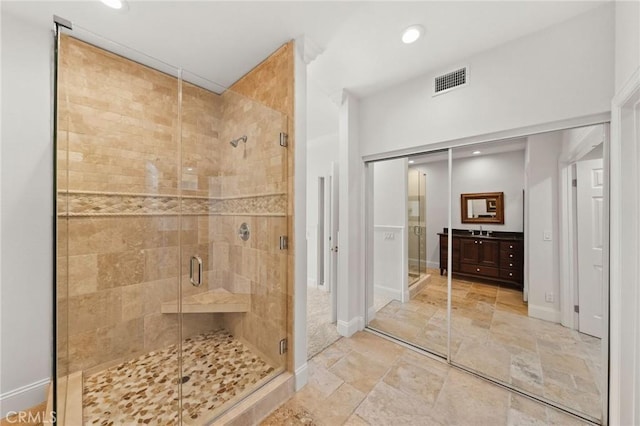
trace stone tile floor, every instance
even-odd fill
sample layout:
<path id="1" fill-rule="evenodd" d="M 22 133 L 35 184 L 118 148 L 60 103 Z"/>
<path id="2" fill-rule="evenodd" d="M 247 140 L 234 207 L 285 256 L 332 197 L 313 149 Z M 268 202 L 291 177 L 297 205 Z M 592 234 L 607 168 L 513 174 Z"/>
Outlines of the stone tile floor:
<path id="1" fill-rule="evenodd" d="M 152 352 L 84 378 L 83 391 L 83 407 L 84 425 L 134 424 L 177 424 L 179 380 L 178 363 L 178 345 L 172 345 L 164 349 Z M 217 415 L 226 403 L 231 403 L 242 397 L 258 383 L 266 380 L 275 374 L 275 369 L 224 329 L 185 339 L 182 346 L 183 360 L 183 376 L 189 379 L 182 384 L 183 414 L 183 424 L 203 424 Z"/>
<path id="2" fill-rule="evenodd" d="M 336 324 L 331 322 L 331 304 L 330 293 L 314 287 L 310 286 L 307 289 L 307 350 L 308 358 L 310 358 L 340 338 L 336 328 Z"/>
<path id="3" fill-rule="evenodd" d="M 523 397 L 425 356 L 367 332 L 360 332 L 350 338 L 342 338 L 309 361 L 309 383 L 260 424 L 264 426 L 297 425 L 474 425 L 558 425 L 569 426 L 586 424 L 575 418 Z"/>
<path id="4" fill-rule="evenodd" d="M 451 352 L 453 361 L 534 394 L 539 395 L 596 418 L 601 418 L 600 381 L 602 376 L 600 340 L 554 323 L 527 317 L 527 305 L 522 300 L 522 292 L 514 289 L 476 282 L 454 279 L 452 283 L 452 331 Z M 437 353 L 445 354 L 447 349 L 447 325 L 446 321 L 447 279 L 436 270 L 429 270 L 433 277 L 425 288 L 406 304 L 392 301 L 378 311 L 370 326 Z"/>

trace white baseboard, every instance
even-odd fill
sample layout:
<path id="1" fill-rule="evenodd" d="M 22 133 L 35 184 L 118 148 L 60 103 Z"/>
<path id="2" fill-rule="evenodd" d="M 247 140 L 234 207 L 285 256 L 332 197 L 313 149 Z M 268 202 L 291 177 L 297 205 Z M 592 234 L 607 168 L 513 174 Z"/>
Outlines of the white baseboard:
<path id="1" fill-rule="evenodd" d="M 295 390 L 296 392 L 303 388 L 307 384 L 308 380 L 308 363 L 305 362 L 302 366 L 298 367 L 295 371 Z"/>
<path id="2" fill-rule="evenodd" d="M 420 259 L 413 258 L 409 258 L 409 265 L 412 266 L 419 266 L 420 262 Z"/>
<path id="3" fill-rule="evenodd" d="M 377 284 L 374 284 L 374 294 L 380 295 L 389 298 L 401 301 L 403 300 L 403 292 L 399 289 L 392 288 Z"/>
<path id="4" fill-rule="evenodd" d="M 561 319 L 561 312 L 551 308 L 543 306 L 533 305 L 529 303 L 528 308 L 528 316 L 539 319 L 556 323 L 560 323 Z"/>
<path id="5" fill-rule="evenodd" d="M 356 332 L 364 329 L 364 319 L 361 317 L 356 317 L 347 322 L 340 320 L 337 321 L 337 329 L 338 333 L 342 336 L 349 337 L 356 333 Z"/>
<path id="6" fill-rule="evenodd" d="M 367 313 L 367 321 L 369 322 L 375 319 L 377 311 L 376 312 L 375 306 L 372 306 L 368 308 Z"/>
<path id="7" fill-rule="evenodd" d="M 316 285 L 316 279 L 308 277 L 307 281 L 307 285 L 310 287 L 315 287 Z"/>
<path id="8" fill-rule="evenodd" d="M 440 267 L 440 263 L 438 262 L 431 261 L 427 261 L 427 266 L 428 268 L 439 269 Z"/>
<path id="9" fill-rule="evenodd" d="M 47 388 L 50 382 L 50 378 L 46 378 L 33 383 L 4 393 L 0 395 L 0 418 L 5 418 L 8 412 L 25 410 L 42 403 L 47 399 Z"/>

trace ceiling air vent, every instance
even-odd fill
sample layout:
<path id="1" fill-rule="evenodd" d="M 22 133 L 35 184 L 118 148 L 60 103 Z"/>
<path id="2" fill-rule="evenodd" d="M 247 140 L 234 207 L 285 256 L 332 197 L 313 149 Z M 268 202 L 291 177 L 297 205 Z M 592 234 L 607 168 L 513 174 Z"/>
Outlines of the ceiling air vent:
<path id="1" fill-rule="evenodd" d="M 446 74 L 439 76 L 435 78 L 434 85 L 435 89 L 434 94 L 439 94 L 446 91 L 450 90 L 450 89 L 464 85 L 467 83 L 467 67 L 464 67 Z"/>

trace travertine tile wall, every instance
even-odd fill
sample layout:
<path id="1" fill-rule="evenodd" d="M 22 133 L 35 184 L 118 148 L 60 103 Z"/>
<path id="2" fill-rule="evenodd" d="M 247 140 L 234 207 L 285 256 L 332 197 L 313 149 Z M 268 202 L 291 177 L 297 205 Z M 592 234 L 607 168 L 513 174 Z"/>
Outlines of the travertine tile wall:
<path id="1" fill-rule="evenodd" d="M 293 152 L 278 145 L 279 132 L 285 130 L 293 117 L 228 91 L 221 96 L 182 82 L 182 114 L 178 117 L 178 80 L 68 37 L 63 38 L 61 48 L 58 133 L 59 245 L 59 362 L 68 371 L 99 369 L 111 363 L 179 341 L 178 315 L 160 313 L 161 302 L 178 299 L 179 271 L 183 271 L 182 290 L 183 296 L 220 287 L 236 292 L 252 292 L 252 312 L 245 314 L 218 314 L 184 315 L 182 337 L 225 326 L 281 366 L 285 358 L 277 353 L 278 341 L 287 334 L 287 309 L 293 302 L 287 295 L 287 271 L 292 260 L 278 248 L 278 236 L 286 234 L 292 212 L 289 196 Z M 200 254 L 205 265 L 205 281 L 199 289 L 190 285 L 187 275 L 189 257 Z M 249 224 L 253 235 L 247 243 L 239 239 L 236 232 L 243 221 Z M 248 141 L 234 149 L 228 141 L 247 134 Z M 278 64 L 289 49 L 286 45 L 275 54 Z"/>
<path id="2" fill-rule="evenodd" d="M 62 348 L 58 355 L 61 367 L 69 372 L 98 369 L 111 363 L 175 343 L 179 340 L 178 315 L 160 313 L 160 303 L 179 299 L 179 270 L 187 271 L 187 257 L 179 268 L 180 243 L 187 249 L 183 253 L 198 252 L 208 265 L 208 246 L 199 240 L 199 220 L 194 216 L 180 217 L 179 183 L 188 193 L 194 180 L 199 186 L 190 195 L 207 195 L 217 190 L 208 177 L 216 174 L 219 168 L 216 149 L 220 112 L 217 95 L 183 83 L 183 134 L 182 150 L 178 133 L 178 81 L 174 78 L 71 38 L 63 36 L 60 55 L 58 113 L 58 160 L 59 218 L 59 244 L 65 248 L 59 251 L 59 287 L 68 276 L 67 287 L 58 293 L 59 311 L 67 321 L 59 329 L 58 337 Z M 182 331 L 183 337 L 221 327 L 222 323 L 220 314 L 185 315 Z M 205 281 L 200 288 L 184 284 L 183 294 L 205 291 L 221 283 L 216 271 L 206 268 Z M 211 204 L 205 200 L 190 199 L 184 203 L 198 208 Z M 181 158 L 186 165 L 182 178 L 178 176 Z"/>
<path id="3" fill-rule="evenodd" d="M 284 367 L 286 358 L 278 353 L 280 339 L 286 337 L 286 285 L 287 253 L 279 249 L 278 237 L 286 232 L 286 217 L 244 216 L 213 216 L 214 228 L 221 230 L 232 230 L 213 234 L 214 256 L 229 256 L 222 260 L 219 265 L 228 265 L 224 287 L 231 292 L 242 293 L 251 293 L 251 312 L 225 314 L 223 320 L 226 328 L 235 336 L 249 343 L 275 365 Z M 242 222 L 248 223 L 252 233 L 251 238 L 246 242 L 236 236 L 236 231 Z"/>
<path id="4" fill-rule="evenodd" d="M 224 139 L 219 138 L 223 128 L 221 117 L 223 102 L 219 95 L 184 82 L 182 82 L 181 124 L 180 128 L 181 136 L 182 186 L 182 196 L 220 197 L 221 193 L 221 174 L 220 160 L 225 153 L 221 143 Z"/>
<path id="5" fill-rule="evenodd" d="M 68 164 L 59 164 L 58 182 L 60 187 L 71 190 L 164 194 L 177 195 L 179 162 L 176 128 L 178 121 L 178 81 L 174 78 L 66 36 L 61 40 L 58 110 L 58 136 L 68 140 Z M 58 152 L 59 158 L 65 159 L 67 152 Z"/>

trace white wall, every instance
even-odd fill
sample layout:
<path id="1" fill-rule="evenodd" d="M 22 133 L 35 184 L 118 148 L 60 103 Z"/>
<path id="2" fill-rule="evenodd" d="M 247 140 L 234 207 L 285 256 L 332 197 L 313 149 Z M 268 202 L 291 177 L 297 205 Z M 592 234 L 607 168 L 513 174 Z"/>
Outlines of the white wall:
<path id="1" fill-rule="evenodd" d="M 493 225 L 489 224 L 483 225 L 483 229 L 495 231 L 502 231 L 523 232 L 523 224 L 522 191 L 524 187 L 524 151 L 517 151 L 497 154 L 476 156 L 456 159 L 454 150 L 452 177 L 453 207 L 452 227 L 456 229 L 478 229 L 478 225 L 461 223 L 461 213 L 460 194 L 464 193 L 487 192 L 504 192 L 504 215 L 505 221 L 504 225 Z"/>
<path id="2" fill-rule="evenodd" d="M 365 221 L 364 217 L 367 212 L 363 210 L 364 194 L 363 181 L 365 169 L 360 157 L 359 101 L 352 95 L 344 90 L 341 101 L 339 123 L 339 160 L 340 166 L 339 193 L 339 223 L 340 229 L 338 241 L 338 249 L 337 330 L 342 336 L 352 336 L 356 331 L 364 329 L 365 303 L 363 299 L 364 289 L 365 261 L 364 263 L 365 235 L 362 226 Z"/>
<path id="3" fill-rule="evenodd" d="M 636 1 L 615 1 L 615 92 L 617 93 L 630 78 L 633 73 L 640 65 L 640 2 Z"/>
<path id="4" fill-rule="evenodd" d="M 317 272 L 317 263 L 318 221 L 318 178 L 329 174 L 332 161 L 338 163 L 338 134 L 334 133 L 316 138 L 312 140 L 308 141 L 307 152 L 307 253 L 308 260 L 307 267 L 308 284 L 312 285 L 316 284 Z"/>
<path id="5" fill-rule="evenodd" d="M 559 220 L 559 181 L 558 158 L 562 150 L 562 132 L 553 132 L 528 137 L 525 168 L 527 182 L 526 205 L 529 211 L 526 235 L 525 261 L 528 265 L 528 304 L 529 316 L 555 322 L 560 322 Z M 553 293 L 554 302 L 545 302 L 545 293 Z M 551 241 L 543 241 L 543 234 L 547 231 L 551 231 Z"/>
<path id="6" fill-rule="evenodd" d="M 457 229 L 478 229 L 478 224 L 461 224 L 461 215 L 460 194 L 464 193 L 485 192 L 504 192 L 505 210 L 505 225 L 484 224 L 482 228 L 487 230 L 502 231 L 523 232 L 523 196 L 522 192 L 524 188 L 524 150 L 510 152 L 454 159 L 453 164 L 452 191 L 453 207 L 452 228 Z M 428 266 L 434 268 L 439 267 L 439 240 L 436 234 L 442 231 L 448 225 L 448 207 L 446 202 L 440 202 L 448 199 L 448 162 L 444 160 L 415 166 L 426 174 L 426 188 L 427 258 Z"/>
<path id="7" fill-rule="evenodd" d="M 374 227 L 373 244 L 373 283 L 375 293 L 403 302 L 408 301 L 407 275 L 408 271 L 407 216 L 407 160 L 403 159 L 376 162 L 373 166 L 373 223 Z"/>
<path id="8" fill-rule="evenodd" d="M 366 156 L 424 146 L 436 143 L 590 115 L 609 111 L 613 88 L 614 33 L 612 5 L 605 5 L 570 20 L 472 57 L 432 74 L 419 77 L 361 100 L 362 155 Z M 469 84 L 443 95 L 432 97 L 433 77 L 462 65 L 469 65 Z"/>
<path id="9" fill-rule="evenodd" d="M 1 217 L 2 240 L 1 245 L 2 264 L 0 289 L 0 337 L 1 345 L 0 418 L 5 417 L 7 411 L 25 409 L 44 401 L 46 385 L 51 375 L 52 329 L 52 198 L 53 188 L 51 124 L 51 54 L 52 36 L 50 31 L 34 27 L 13 16 L 2 13 L 1 51 L 2 59 L 2 109 L 1 180 L 2 184 Z"/>

